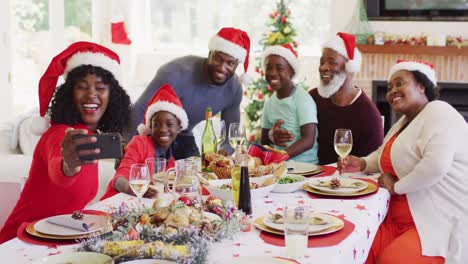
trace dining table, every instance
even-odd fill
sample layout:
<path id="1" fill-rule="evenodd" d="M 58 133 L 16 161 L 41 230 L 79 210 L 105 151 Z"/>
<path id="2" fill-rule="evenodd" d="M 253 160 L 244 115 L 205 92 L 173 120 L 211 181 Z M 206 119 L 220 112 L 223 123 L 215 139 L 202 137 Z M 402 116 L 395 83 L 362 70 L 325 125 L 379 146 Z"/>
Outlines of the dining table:
<path id="1" fill-rule="evenodd" d="M 253 212 L 249 219 L 249 227 L 239 233 L 232 238 L 213 243 L 210 247 L 208 255 L 208 263 L 218 264 L 225 263 L 273 263 L 273 259 L 278 257 L 287 258 L 286 249 L 281 244 L 282 237 L 269 234 L 257 228 L 255 222 L 260 217 L 265 216 L 272 212 L 279 212 L 286 206 L 294 204 L 302 204 L 310 207 L 313 211 L 325 213 L 340 218 L 347 224 L 346 231 L 340 230 L 335 233 L 348 232 L 337 239 L 331 239 L 333 234 L 323 235 L 314 240 L 309 238 L 309 244 L 304 257 L 294 263 L 325 263 L 329 264 L 356 263 L 364 263 L 371 247 L 375 234 L 386 215 L 390 198 L 389 192 L 382 187 L 373 193 L 355 197 L 333 197 L 312 195 L 303 189 L 290 193 L 270 193 L 266 196 L 252 201 Z M 27 243 L 17 237 L 0 245 L 0 263 L 5 260 L 9 263 L 31 263 L 53 255 L 73 252 L 79 244 L 68 245 L 44 246 Z M 103 211 L 107 212 L 123 203 L 130 206 L 138 204 L 138 198 L 122 193 L 85 207 L 86 209 Z M 362 173 L 347 173 L 346 177 L 365 179 L 369 181 L 375 181 L 378 175 L 366 175 Z M 144 198 L 143 203 L 148 206 L 152 206 L 153 200 Z M 334 172 L 334 176 L 338 177 L 338 172 Z M 313 179 L 318 176 L 314 176 L 308 179 Z"/>

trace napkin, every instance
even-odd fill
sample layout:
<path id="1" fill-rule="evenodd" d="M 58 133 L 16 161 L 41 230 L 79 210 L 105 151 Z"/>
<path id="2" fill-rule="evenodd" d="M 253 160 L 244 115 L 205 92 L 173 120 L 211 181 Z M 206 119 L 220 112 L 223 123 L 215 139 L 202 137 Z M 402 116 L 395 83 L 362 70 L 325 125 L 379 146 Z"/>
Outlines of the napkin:
<path id="1" fill-rule="evenodd" d="M 355 189 L 359 188 L 363 186 L 363 183 L 359 182 L 342 180 L 341 179 L 339 188 L 351 188 Z M 331 187 L 330 181 L 319 181 L 319 183 L 314 185 L 324 187 Z"/>
<path id="2" fill-rule="evenodd" d="M 80 231 L 87 232 L 94 224 L 94 222 L 89 221 L 74 219 L 69 215 L 61 215 L 57 216 L 51 217 L 46 220 L 49 223 L 69 228 Z"/>
<path id="3" fill-rule="evenodd" d="M 264 146 L 256 144 L 251 144 L 248 151 L 248 154 L 253 157 L 257 157 L 261 159 L 264 165 L 268 165 L 272 163 L 279 163 L 288 159 L 289 159 L 289 155 L 284 151 L 272 148 L 268 146 Z"/>

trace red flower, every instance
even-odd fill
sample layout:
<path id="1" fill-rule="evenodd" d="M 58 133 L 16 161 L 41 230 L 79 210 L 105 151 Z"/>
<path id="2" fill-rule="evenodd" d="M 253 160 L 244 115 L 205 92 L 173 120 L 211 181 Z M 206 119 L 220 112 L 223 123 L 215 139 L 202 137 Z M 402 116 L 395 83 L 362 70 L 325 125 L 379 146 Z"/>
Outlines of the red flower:
<path id="1" fill-rule="evenodd" d="M 263 100 L 264 97 L 262 93 L 258 92 L 260 93 L 257 93 L 257 96 L 259 100 Z"/>
<path id="2" fill-rule="evenodd" d="M 255 72 L 259 73 L 260 71 L 260 67 L 255 67 Z"/>
<path id="3" fill-rule="evenodd" d="M 132 229 L 128 230 L 127 235 L 129 240 L 137 240 L 139 236 L 139 234 L 134 228 L 130 228 Z"/>
<path id="4" fill-rule="evenodd" d="M 286 23 L 286 17 L 285 16 L 281 16 L 280 21 L 282 24 Z"/>
<path id="5" fill-rule="evenodd" d="M 270 92 L 274 91 L 273 90 L 269 84 L 267 87 L 267 91 Z"/>
<path id="6" fill-rule="evenodd" d="M 264 76 L 264 74 L 263 70 L 260 70 L 259 73 L 261 76 Z"/>
<path id="7" fill-rule="evenodd" d="M 249 142 L 253 142 L 255 139 L 255 135 L 250 135 L 249 138 Z"/>

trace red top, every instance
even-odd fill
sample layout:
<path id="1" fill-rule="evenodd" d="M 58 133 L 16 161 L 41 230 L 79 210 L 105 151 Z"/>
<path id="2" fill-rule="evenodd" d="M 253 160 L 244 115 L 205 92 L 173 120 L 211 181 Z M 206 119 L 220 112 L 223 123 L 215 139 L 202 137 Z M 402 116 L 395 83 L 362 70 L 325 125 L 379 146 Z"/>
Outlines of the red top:
<path id="1" fill-rule="evenodd" d="M 125 155 L 121 162 L 119 167 L 116 172 L 113 178 L 108 185 L 105 194 L 100 198 L 103 200 L 112 196 L 118 193 L 118 191 L 114 189 L 114 183 L 118 177 L 123 176 L 129 179 L 130 168 L 132 164 L 139 163 L 144 163 L 147 158 L 155 157 L 155 145 L 153 141 L 152 136 L 145 136 L 137 135 L 139 136 L 134 136 L 127 146 L 125 151 Z M 175 161 L 173 157 L 168 160 L 167 168 L 171 168 L 175 166 Z"/>
<path id="2" fill-rule="evenodd" d="M 79 125 L 71 126 L 60 124 L 54 124 L 46 131 L 40 139 L 35 149 L 29 174 L 29 176 L 18 201 L 0 233 L 0 244 L 16 237 L 16 232 L 19 226 L 24 222 L 30 222 L 52 216 L 63 214 L 69 214 L 76 210 L 82 210 L 88 203 L 94 199 L 98 189 L 98 168 L 97 164 L 90 164 L 81 166 L 80 172 L 73 176 L 64 176 L 62 169 L 62 164 L 61 143 L 66 133 L 66 129 L 70 127 L 81 129 L 86 129 L 85 125 Z"/>
<path id="3" fill-rule="evenodd" d="M 393 144 L 395 140 L 398 136 L 400 134 L 401 130 L 396 133 L 392 137 L 385 145 L 383 150 L 382 153 L 380 161 L 381 168 L 383 173 L 389 173 L 393 175 L 398 181 L 399 177 L 394 170 L 391 159 L 391 149 Z"/>

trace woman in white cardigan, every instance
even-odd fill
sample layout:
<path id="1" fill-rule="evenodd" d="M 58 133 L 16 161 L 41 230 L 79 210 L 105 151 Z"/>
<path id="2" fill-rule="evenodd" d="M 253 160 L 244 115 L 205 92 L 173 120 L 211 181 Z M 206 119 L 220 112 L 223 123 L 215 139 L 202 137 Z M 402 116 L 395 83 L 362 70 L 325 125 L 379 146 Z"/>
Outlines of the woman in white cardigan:
<path id="1" fill-rule="evenodd" d="M 386 99 L 394 111 L 404 115 L 393 126 L 385 137 L 383 146 L 366 157 L 362 158 L 350 156 L 338 162 L 339 171 L 357 167 L 366 172 L 381 172 L 378 182 L 392 194 L 387 215 L 376 235 L 366 263 L 468 263 L 468 125 L 462 116 L 449 104 L 437 100 L 437 83 L 433 65 L 418 61 L 398 61 L 390 71 Z"/>

